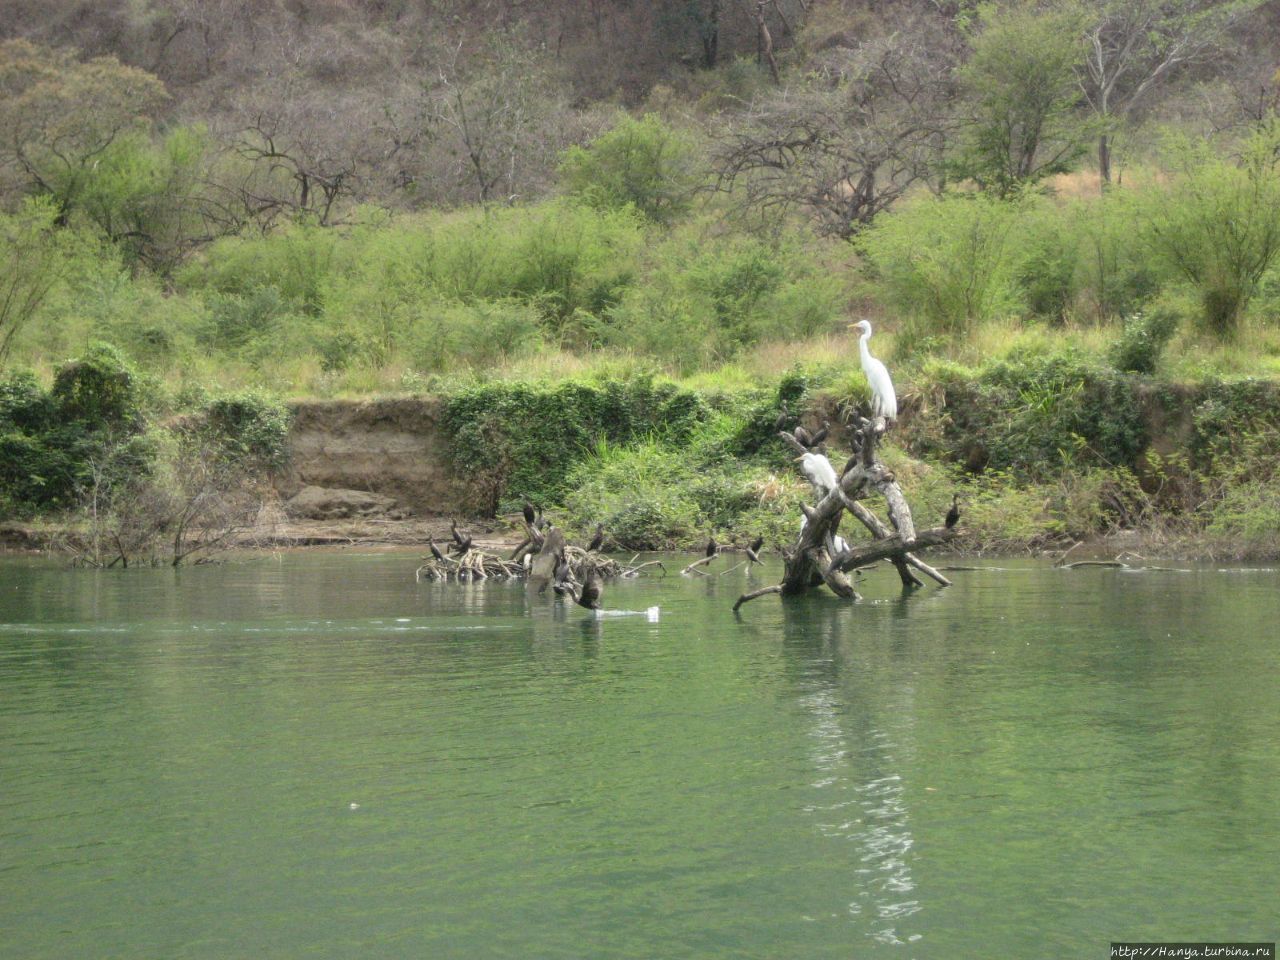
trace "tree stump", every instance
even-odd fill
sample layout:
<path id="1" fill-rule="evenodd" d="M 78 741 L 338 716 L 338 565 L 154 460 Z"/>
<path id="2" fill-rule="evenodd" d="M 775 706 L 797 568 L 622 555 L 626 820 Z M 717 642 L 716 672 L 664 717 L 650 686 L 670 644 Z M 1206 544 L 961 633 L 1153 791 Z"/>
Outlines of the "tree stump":
<path id="1" fill-rule="evenodd" d="M 877 448 L 886 426 L 882 417 L 869 420 L 858 418 L 852 433 L 855 450 L 840 472 L 837 486 L 824 493 L 813 507 L 802 507 L 806 521 L 793 547 L 784 550 L 784 575 L 781 583 L 741 595 L 733 607 L 735 612 L 747 601 L 769 594 L 797 595 L 824 584 L 840 597 L 853 600 L 860 599 L 847 575 L 854 568 L 882 560 L 893 562 L 905 586 L 914 588 L 924 584 L 912 571 L 919 571 L 945 587 L 951 581 L 915 556 L 915 551 L 949 541 L 957 531 L 943 527 L 917 531 L 908 505 L 893 473 L 880 461 Z M 872 533 L 874 540 L 836 550 L 835 535 L 846 510 Z M 886 502 L 889 524 L 883 522 L 860 501 L 878 493 Z M 799 457 L 810 451 L 790 433 L 782 432 L 778 435 Z"/>

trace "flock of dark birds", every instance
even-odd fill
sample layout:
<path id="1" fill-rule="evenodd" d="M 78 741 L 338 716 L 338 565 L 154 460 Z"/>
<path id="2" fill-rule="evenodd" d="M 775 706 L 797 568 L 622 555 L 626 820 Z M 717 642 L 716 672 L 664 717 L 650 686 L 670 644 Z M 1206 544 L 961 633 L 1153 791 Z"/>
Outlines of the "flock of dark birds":
<path id="1" fill-rule="evenodd" d="M 542 535 L 542 545 L 535 560 L 551 570 L 550 582 L 557 595 L 568 596 L 577 604 L 592 611 L 601 609 L 603 580 L 592 558 L 603 547 L 605 536 L 603 524 L 597 522 L 594 535 L 585 549 L 586 559 L 580 565 L 581 583 L 575 576 L 567 555 L 563 533 L 552 526 L 539 508 L 527 501 L 522 506 L 523 518 L 530 529 Z M 789 433 L 807 452 L 801 457 L 802 469 L 819 492 L 829 488 L 834 471 L 826 457 L 824 443 L 829 435 L 830 423 L 825 419 L 820 428 L 811 432 L 801 425 L 795 426 Z M 452 542 L 446 546 L 457 556 L 463 556 L 473 548 L 473 540 L 470 534 L 459 530 L 456 521 L 451 521 Z M 954 494 L 944 521 L 946 529 L 953 529 L 961 517 L 958 494 Z M 761 564 L 760 554 L 765 542 L 763 536 L 758 536 L 745 549 L 749 564 Z M 709 562 L 729 545 L 717 543 L 712 533 L 705 547 L 705 558 Z M 775 425 L 777 432 L 785 432 L 791 416 L 784 402 Z M 446 556 L 432 539 L 428 539 L 430 552 L 437 561 L 445 562 Z M 846 472 L 859 454 L 855 434 L 855 451 L 845 467 Z"/>

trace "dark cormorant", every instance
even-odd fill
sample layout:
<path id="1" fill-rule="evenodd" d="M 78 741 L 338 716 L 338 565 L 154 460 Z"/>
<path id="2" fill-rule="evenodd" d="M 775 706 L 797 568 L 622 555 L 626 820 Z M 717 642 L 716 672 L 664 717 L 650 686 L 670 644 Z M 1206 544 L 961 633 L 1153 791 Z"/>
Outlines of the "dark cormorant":
<path id="1" fill-rule="evenodd" d="M 456 525 L 456 521 L 451 521 L 451 531 L 455 544 L 456 551 L 460 554 L 464 554 L 471 549 L 473 541 L 471 536 L 460 532 Z"/>
<path id="2" fill-rule="evenodd" d="M 958 494 L 953 493 L 953 499 L 952 504 L 945 517 L 945 525 L 946 529 L 953 529 L 960 518 L 961 514 L 958 505 Z"/>
<path id="3" fill-rule="evenodd" d="M 581 568 L 583 583 L 572 595 L 575 603 L 587 609 L 600 610 L 603 591 L 603 582 L 593 561 L 588 558 Z"/>
<path id="4" fill-rule="evenodd" d="M 812 435 L 811 439 L 810 446 L 816 446 L 824 441 L 828 437 L 830 424 L 829 421 L 824 419 L 822 427 Z"/>
<path id="5" fill-rule="evenodd" d="M 797 441 L 806 448 L 812 446 L 813 441 L 811 436 L 807 430 L 802 426 L 797 425 L 793 431 L 793 435 Z"/>
<path id="6" fill-rule="evenodd" d="M 531 503 L 527 501 L 525 501 L 522 508 L 522 512 L 526 523 L 531 526 L 535 523 L 536 517 L 535 509 Z"/>
<path id="7" fill-rule="evenodd" d="M 713 534 L 709 539 L 705 549 L 705 556 L 708 558 L 714 557 L 720 549 L 720 545 L 715 540 Z"/>
<path id="8" fill-rule="evenodd" d="M 553 589 L 559 596 L 568 593 L 572 594 L 572 574 L 570 566 L 566 558 L 561 556 L 554 570 Z"/>
<path id="9" fill-rule="evenodd" d="M 594 552 L 599 550 L 602 546 L 604 537 L 602 524 L 598 523 L 594 537 L 590 542 L 587 548 L 587 552 Z"/>
<path id="10" fill-rule="evenodd" d="M 443 561 L 446 559 L 444 555 L 434 543 L 434 539 L 429 537 L 429 548 L 432 555 L 437 561 Z"/>
<path id="11" fill-rule="evenodd" d="M 762 563 L 758 555 L 764 543 L 764 536 L 758 536 L 747 548 L 747 554 L 750 562 Z"/>
<path id="12" fill-rule="evenodd" d="M 784 430 L 789 419 L 790 415 L 785 400 L 780 407 L 780 411 L 775 423 L 775 430 L 779 432 Z"/>

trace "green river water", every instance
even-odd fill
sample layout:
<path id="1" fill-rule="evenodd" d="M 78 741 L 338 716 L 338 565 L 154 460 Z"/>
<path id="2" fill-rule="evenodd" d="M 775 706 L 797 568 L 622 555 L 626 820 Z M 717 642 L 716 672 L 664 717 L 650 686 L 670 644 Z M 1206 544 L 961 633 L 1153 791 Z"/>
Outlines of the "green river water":
<path id="1" fill-rule="evenodd" d="M 84 572 L 41 561 L 0 560 L 0 957 L 6 958 L 1106 958 L 1110 940 L 1276 940 L 1280 917 L 1280 571 L 1231 569 L 1132 572 L 1005 562 L 954 574 L 955 587 L 902 597 L 891 569 L 864 579 L 858 605 L 819 595 L 789 603 L 767 596 L 731 615 L 734 597 L 778 572 L 629 580 L 606 588 L 607 608 L 660 614 L 592 616 L 501 582 L 467 586 L 414 583 L 415 554 L 313 553 L 188 569 Z"/>

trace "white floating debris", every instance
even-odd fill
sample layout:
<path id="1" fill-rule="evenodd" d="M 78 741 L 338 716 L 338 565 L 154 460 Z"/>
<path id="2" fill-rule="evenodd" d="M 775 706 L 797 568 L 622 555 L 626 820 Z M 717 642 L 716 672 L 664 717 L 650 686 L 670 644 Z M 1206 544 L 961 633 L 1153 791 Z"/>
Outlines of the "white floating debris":
<path id="1" fill-rule="evenodd" d="M 646 609 L 645 614 L 648 622 L 658 622 L 660 618 L 660 607 L 656 606 L 653 606 Z"/>
<path id="2" fill-rule="evenodd" d="M 360 809 L 361 804 L 352 801 L 349 805 L 349 810 L 354 811 Z"/>

